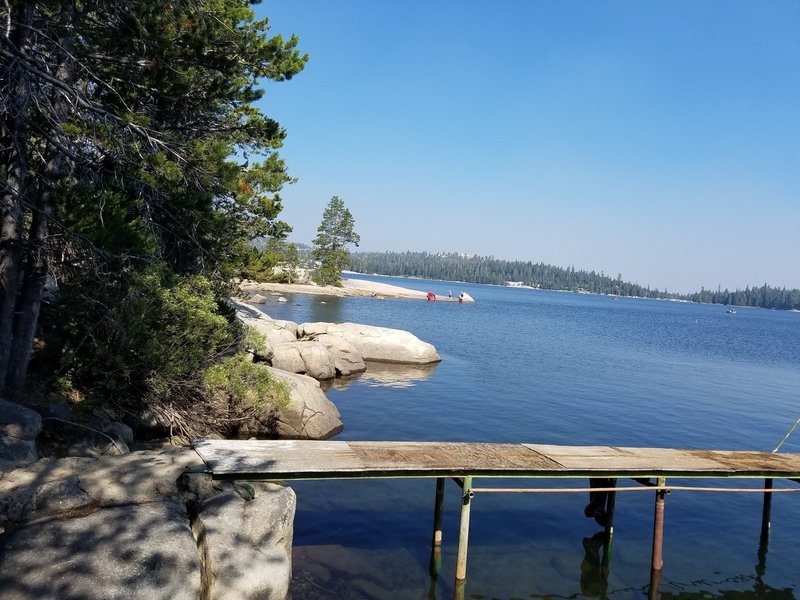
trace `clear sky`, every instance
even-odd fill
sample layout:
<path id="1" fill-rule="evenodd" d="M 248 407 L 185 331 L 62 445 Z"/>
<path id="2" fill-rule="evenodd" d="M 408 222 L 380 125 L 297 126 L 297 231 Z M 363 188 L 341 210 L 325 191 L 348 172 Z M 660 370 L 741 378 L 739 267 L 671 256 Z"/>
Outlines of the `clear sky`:
<path id="1" fill-rule="evenodd" d="M 298 183 L 284 189 L 284 219 L 295 228 L 290 240 L 311 243 L 328 199 L 338 194 L 353 214 L 363 250 L 456 251 L 584 268 L 670 291 L 763 284 L 800 288 L 800 1 L 639 1 L 271 0 L 256 9 L 272 23 L 272 33 L 297 34 L 311 59 L 305 71 L 289 82 L 268 85 L 262 108 L 289 131 L 282 154 Z"/>

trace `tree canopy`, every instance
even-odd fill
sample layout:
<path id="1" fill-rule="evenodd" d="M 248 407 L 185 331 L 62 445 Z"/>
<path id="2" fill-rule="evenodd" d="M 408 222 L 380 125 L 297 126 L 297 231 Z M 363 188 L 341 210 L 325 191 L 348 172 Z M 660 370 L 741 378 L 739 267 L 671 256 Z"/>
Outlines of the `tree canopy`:
<path id="1" fill-rule="evenodd" d="M 58 296 L 48 306 L 60 316 L 44 323 L 51 345 L 59 346 L 59 373 L 84 373 L 90 357 L 127 348 L 127 363 L 115 372 L 130 381 L 150 382 L 158 363 L 141 360 L 143 349 L 132 346 L 127 317 L 144 297 L 166 301 L 189 288 L 218 296 L 251 239 L 262 234 L 282 239 L 291 228 L 277 218 L 282 208 L 279 190 L 292 180 L 276 150 L 281 147 L 286 131 L 254 104 L 264 95 L 263 82 L 289 80 L 303 69 L 308 57 L 297 50 L 297 37 L 270 36 L 268 20 L 257 20 L 247 0 L 40 2 L 17 1 L 0 8 L 0 237 L 0 387 L 17 390 L 24 382 L 47 282 L 58 285 Z M 192 341 L 216 353 L 231 341 L 209 330 L 207 336 Z M 162 328 L 158 318 L 139 325 L 157 336 Z M 220 312 L 216 305 L 203 306 L 209 317 Z"/>
<path id="2" fill-rule="evenodd" d="M 346 208 L 342 199 L 337 196 L 333 196 L 323 214 L 322 221 L 317 230 L 317 235 L 313 242 L 313 256 L 319 263 L 314 275 L 314 280 L 321 285 L 328 285 L 341 286 L 341 271 L 349 264 L 350 256 L 347 246 L 351 244 L 358 246 L 360 239 L 354 228 L 354 220 L 350 211 Z"/>

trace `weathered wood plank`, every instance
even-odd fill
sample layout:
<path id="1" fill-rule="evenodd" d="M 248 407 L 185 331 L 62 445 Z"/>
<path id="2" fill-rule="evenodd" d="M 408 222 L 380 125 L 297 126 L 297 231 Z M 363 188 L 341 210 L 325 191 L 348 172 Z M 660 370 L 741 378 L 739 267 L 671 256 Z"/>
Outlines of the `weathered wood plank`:
<path id="1" fill-rule="evenodd" d="M 538 451 L 570 470 L 599 471 L 614 471 L 622 474 L 648 471 L 652 476 L 675 474 L 690 476 L 702 475 L 735 476 L 749 476 L 775 474 L 780 477 L 792 476 L 800 471 L 800 454 L 773 454 L 762 452 L 699 450 L 687 450 L 660 448 L 636 448 L 593 446 L 525 445 Z"/>
<path id="2" fill-rule="evenodd" d="M 525 444 L 525 446 L 547 456 L 570 471 L 613 471 L 621 474 L 646 472 L 654 476 L 673 473 L 681 474 L 704 473 L 726 473 L 735 471 L 730 465 L 716 461 L 711 456 L 695 455 L 688 451 L 662 448 L 636 448 L 593 446 L 566 446 Z"/>
<path id="3" fill-rule="evenodd" d="M 693 450 L 689 452 L 694 456 L 709 459 L 728 466 L 739 474 L 749 474 L 778 473 L 788 477 L 800 473 L 800 454 L 789 454 L 737 451 Z"/>
<path id="4" fill-rule="evenodd" d="M 288 475 L 307 473 L 326 473 L 364 471 L 364 465 L 344 441 L 278 440 L 200 440 L 193 443 L 194 448 L 216 476 L 243 474 L 251 475 L 264 474 Z"/>
<path id="5" fill-rule="evenodd" d="M 683 450 L 660 448 L 642 448 L 439 442 L 395 442 L 279 440 L 198 440 L 193 445 L 216 478 L 243 479 L 285 479 L 308 478 L 473 476 L 570 477 L 598 476 L 619 477 L 761 477 L 800 478 L 800 455 L 702 450 Z"/>
<path id="6" fill-rule="evenodd" d="M 358 442 L 352 441 L 348 444 L 368 469 L 379 471 L 426 471 L 477 474 L 485 472 L 502 473 L 552 471 L 564 470 L 558 464 L 536 452 L 518 444 L 464 443 L 450 442 Z"/>

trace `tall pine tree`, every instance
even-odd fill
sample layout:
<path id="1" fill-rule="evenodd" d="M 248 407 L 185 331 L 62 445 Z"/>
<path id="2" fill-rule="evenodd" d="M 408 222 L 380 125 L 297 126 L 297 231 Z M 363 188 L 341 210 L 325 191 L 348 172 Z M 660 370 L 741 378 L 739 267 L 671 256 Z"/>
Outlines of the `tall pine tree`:
<path id="1" fill-rule="evenodd" d="M 341 286 L 341 272 L 348 265 L 350 258 L 347 246 L 352 244 L 357 247 L 360 241 L 360 237 L 354 230 L 354 220 L 350 211 L 345 207 L 342 198 L 333 196 L 323 214 L 322 221 L 317 230 L 318 234 L 313 241 L 313 257 L 320 262 L 314 273 L 314 281 L 321 285 L 328 285 Z"/>

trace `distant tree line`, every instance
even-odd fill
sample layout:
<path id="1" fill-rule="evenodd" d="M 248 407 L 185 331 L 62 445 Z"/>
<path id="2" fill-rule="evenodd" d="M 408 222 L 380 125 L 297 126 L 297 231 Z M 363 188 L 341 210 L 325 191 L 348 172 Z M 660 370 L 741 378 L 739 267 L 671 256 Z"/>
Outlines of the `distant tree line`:
<path id="1" fill-rule="evenodd" d="M 800 290 L 770 287 L 766 285 L 733 291 L 719 289 L 715 292 L 703 289 L 699 292 L 685 295 L 659 290 L 622 280 L 622 274 L 612 277 L 602 272 L 577 270 L 572 266 L 566 268 L 528 261 L 511 261 L 479 256 L 454 253 L 400 252 L 366 253 L 366 252 L 351 253 L 350 265 L 353 270 L 364 273 L 379 273 L 387 275 L 502 285 L 513 281 L 537 288 L 550 290 L 581 291 L 600 294 L 611 294 L 646 298 L 677 299 L 708 303 L 750 306 L 785 310 L 800 309 Z"/>
<path id="2" fill-rule="evenodd" d="M 713 291 L 702 289 L 698 292 L 683 297 L 694 302 L 758 307 L 781 310 L 800 310 L 800 289 L 789 289 L 772 287 L 765 284 L 759 287 L 747 287 L 743 290 L 729 291 L 728 289 Z"/>

